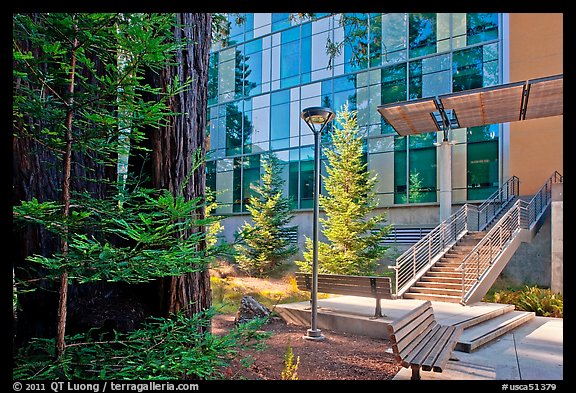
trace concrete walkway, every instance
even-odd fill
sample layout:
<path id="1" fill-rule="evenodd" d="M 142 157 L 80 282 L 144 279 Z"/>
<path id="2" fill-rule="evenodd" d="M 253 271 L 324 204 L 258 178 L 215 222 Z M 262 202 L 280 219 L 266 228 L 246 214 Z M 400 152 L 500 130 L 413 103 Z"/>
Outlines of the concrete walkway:
<path id="1" fill-rule="evenodd" d="M 563 380 L 563 319 L 555 318 L 534 317 L 533 319 L 469 353 L 454 350 L 454 358 L 459 359 L 450 361 L 442 373 L 421 371 L 421 380 Z M 422 301 L 410 299 L 382 300 L 382 311 L 386 316 L 376 319 L 369 318 L 374 314 L 375 303 L 374 299 L 349 296 L 336 296 L 318 300 L 318 328 L 360 334 L 380 338 L 387 338 L 385 324 L 389 323 L 422 303 Z M 501 304 L 480 302 L 472 305 L 464 306 L 454 303 L 432 302 L 436 319 L 442 324 L 457 324 L 488 313 L 505 312 L 510 306 Z M 279 305 L 275 309 L 283 319 L 290 323 L 310 327 L 310 302 L 299 302 Z M 402 368 L 400 372 L 395 376 L 395 380 L 410 379 L 411 369 Z"/>

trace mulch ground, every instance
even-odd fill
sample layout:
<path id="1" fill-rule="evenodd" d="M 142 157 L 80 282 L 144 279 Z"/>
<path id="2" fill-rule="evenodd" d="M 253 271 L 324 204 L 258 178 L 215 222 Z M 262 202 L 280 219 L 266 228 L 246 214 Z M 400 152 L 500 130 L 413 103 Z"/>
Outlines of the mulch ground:
<path id="1" fill-rule="evenodd" d="M 263 330 L 272 332 L 271 337 L 266 340 L 266 349 L 260 351 L 248 350 L 241 355 L 253 355 L 253 363 L 248 367 L 242 367 L 237 360 L 231 366 L 228 372 L 231 378 L 253 380 L 281 380 L 284 366 L 284 357 L 289 346 L 293 349 L 294 359 L 299 358 L 297 373 L 299 380 L 391 380 L 401 368 L 391 353 L 385 351 L 390 347 L 387 340 L 327 330 L 322 331 L 326 339 L 322 341 L 310 341 L 302 338 L 306 333 L 307 328 L 288 324 L 279 318 L 275 318 L 270 322 L 263 326 Z M 221 314 L 215 316 L 212 322 L 212 329 L 215 334 L 223 333 L 234 326 L 234 315 Z"/>

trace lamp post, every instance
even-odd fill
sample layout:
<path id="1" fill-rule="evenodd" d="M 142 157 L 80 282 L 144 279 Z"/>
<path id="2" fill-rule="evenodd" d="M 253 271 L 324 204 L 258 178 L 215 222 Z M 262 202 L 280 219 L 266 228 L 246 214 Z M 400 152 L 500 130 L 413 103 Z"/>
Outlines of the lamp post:
<path id="1" fill-rule="evenodd" d="M 303 110 L 300 117 L 305 121 L 312 131 L 314 135 L 314 143 L 315 147 L 314 154 L 314 181 L 313 194 L 314 198 L 313 211 L 313 249 L 312 272 L 311 311 L 311 328 L 307 330 L 307 335 L 303 336 L 304 339 L 319 341 L 325 338 L 317 327 L 317 300 L 318 278 L 318 243 L 319 231 L 318 227 L 319 215 L 320 174 L 320 140 L 321 134 L 326 125 L 335 118 L 335 114 L 330 108 L 322 107 L 310 107 Z M 317 131 L 316 125 L 320 126 Z"/>

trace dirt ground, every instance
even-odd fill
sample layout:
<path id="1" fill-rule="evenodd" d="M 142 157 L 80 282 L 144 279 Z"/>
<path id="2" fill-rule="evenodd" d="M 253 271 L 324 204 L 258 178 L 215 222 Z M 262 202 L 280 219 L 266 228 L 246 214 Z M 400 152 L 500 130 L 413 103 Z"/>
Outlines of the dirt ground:
<path id="1" fill-rule="evenodd" d="M 327 330 L 322 331 L 326 339 L 322 341 L 310 341 L 302 338 L 308 328 L 288 324 L 279 318 L 275 318 L 264 326 L 263 330 L 272 332 L 271 337 L 266 340 L 266 349 L 262 351 L 250 351 L 242 354 L 246 355 L 253 354 L 253 363 L 247 368 L 243 367 L 236 361 L 227 371 L 231 378 L 253 380 L 282 380 L 283 360 L 289 345 L 292 349 L 295 361 L 299 356 L 299 362 L 297 374 L 299 380 L 387 380 L 392 379 L 401 368 L 395 361 L 392 354 L 386 352 L 388 345 L 388 340 L 379 339 Z M 216 334 L 224 333 L 234 325 L 234 315 L 219 314 L 215 316 L 212 322 L 212 331 Z"/>

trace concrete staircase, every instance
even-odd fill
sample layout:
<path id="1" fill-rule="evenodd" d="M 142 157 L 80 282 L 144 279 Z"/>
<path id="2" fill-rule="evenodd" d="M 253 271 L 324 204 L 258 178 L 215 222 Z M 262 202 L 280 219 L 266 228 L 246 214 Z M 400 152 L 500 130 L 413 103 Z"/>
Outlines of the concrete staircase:
<path id="1" fill-rule="evenodd" d="M 403 294 L 403 298 L 437 301 L 441 301 L 458 303 L 461 299 L 461 291 L 462 285 L 461 278 L 461 274 L 456 270 L 470 252 L 482 239 L 488 232 L 506 213 L 509 207 L 513 206 L 517 196 L 508 201 L 507 208 L 502 209 L 497 215 L 495 215 L 483 231 L 469 232 L 465 235 L 434 264 L 408 291 Z"/>
<path id="2" fill-rule="evenodd" d="M 458 351 L 470 353 L 487 343 L 494 340 L 519 326 L 535 318 L 535 312 L 516 311 L 514 305 L 509 305 L 508 307 L 474 317 L 468 320 L 460 322 L 458 325 L 465 328 L 454 350 Z"/>
<path id="3" fill-rule="evenodd" d="M 403 294 L 403 298 L 459 303 L 461 299 L 461 291 L 462 285 L 461 278 L 461 274 L 454 269 L 459 267 L 463 260 L 485 235 L 486 231 L 480 232 L 470 232 L 465 235 L 434 264 L 408 291 Z"/>

